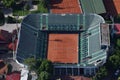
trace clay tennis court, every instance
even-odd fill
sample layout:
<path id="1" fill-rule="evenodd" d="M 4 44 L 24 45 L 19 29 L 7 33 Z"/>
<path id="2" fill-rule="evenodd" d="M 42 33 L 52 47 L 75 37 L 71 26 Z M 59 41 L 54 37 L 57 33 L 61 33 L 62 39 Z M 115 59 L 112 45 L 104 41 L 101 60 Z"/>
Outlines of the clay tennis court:
<path id="1" fill-rule="evenodd" d="M 49 34 L 48 49 L 48 55 L 47 56 L 48 60 L 51 60 L 52 62 L 67 63 L 78 63 L 78 34 Z"/>
<path id="2" fill-rule="evenodd" d="M 120 14 L 120 0 L 113 0 L 115 6 L 118 14 Z"/>
<path id="3" fill-rule="evenodd" d="M 81 3 L 77 0 L 51 0 L 51 12 L 54 13 L 77 13 L 75 14 L 79 13 L 77 14 L 82 13 L 82 10 L 79 3 Z"/>

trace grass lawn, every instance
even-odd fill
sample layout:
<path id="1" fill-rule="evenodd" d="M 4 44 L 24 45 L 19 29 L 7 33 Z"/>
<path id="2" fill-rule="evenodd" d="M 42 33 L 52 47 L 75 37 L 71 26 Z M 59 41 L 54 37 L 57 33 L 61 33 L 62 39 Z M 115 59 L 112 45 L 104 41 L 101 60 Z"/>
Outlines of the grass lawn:
<path id="1" fill-rule="evenodd" d="M 31 13 L 32 12 L 25 10 L 27 11 L 23 10 L 13 10 L 13 16 L 18 16 L 16 15 L 23 16 L 24 16 Z"/>
<path id="2" fill-rule="evenodd" d="M 38 6 L 38 10 L 34 11 L 24 10 L 23 9 L 25 5 L 26 4 L 20 4 L 13 7 L 13 16 L 19 15 L 20 16 L 24 16 L 31 13 L 48 13 L 48 8 L 47 8 L 44 6 L 45 4 L 39 2 L 37 5 Z"/>

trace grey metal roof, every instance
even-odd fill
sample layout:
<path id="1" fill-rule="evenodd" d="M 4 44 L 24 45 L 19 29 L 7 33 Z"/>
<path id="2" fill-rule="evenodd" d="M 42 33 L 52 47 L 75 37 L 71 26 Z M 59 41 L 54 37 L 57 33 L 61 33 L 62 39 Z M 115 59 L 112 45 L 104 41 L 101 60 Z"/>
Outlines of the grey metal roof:
<path id="1" fill-rule="evenodd" d="M 78 0 L 81 2 L 81 6 L 84 13 L 94 13 L 99 14 L 107 12 L 106 11 L 102 0 Z"/>

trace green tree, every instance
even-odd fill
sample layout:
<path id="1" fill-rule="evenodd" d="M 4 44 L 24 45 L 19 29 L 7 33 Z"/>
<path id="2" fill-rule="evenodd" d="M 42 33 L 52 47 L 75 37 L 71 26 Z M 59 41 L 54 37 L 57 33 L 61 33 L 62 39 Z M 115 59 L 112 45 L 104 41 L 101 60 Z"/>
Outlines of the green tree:
<path id="1" fill-rule="evenodd" d="M 45 71 L 52 74 L 53 72 L 53 66 L 51 61 L 44 59 L 46 60 L 43 60 L 38 70 L 38 73 L 42 73 L 40 72 Z"/>
<path id="2" fill-rule="evenodd" d="M 101 67 L 93 78 L 93 80 L 101 80 L 106 76 L 107 76 L 108 73 L 106 72 L 108 72 L 105 66 L 104 66 L 102 67 Z"/>
<path id="3" fill-rule="evenodd" d="M 27 67 L 31 70 L 35 70 L 36 69 L 35 66 L 36 62 L 35 58 L 28 58 L 24 60 L 24 63 L 29 66 Z"/>
<path id="4" fill-rule="evenodd" d="M 3 3 L 5 7 L 9 8 L 14 4 L 14 0 L 3 0 Z"/>
<path id="5" fill-rule="evenodd" d="M 37 59 L 35 65 L 36 65 L 36 69 L 40 69 L 39 68 L 42 62 L 42 61 L 41 57 L 40 59 Z"/>
<path id="6" fill-rule="evenodd" d="M 39 80 L 50 80 L 50 74 L 48 72 L 44 71 L 42 71 L 39 76 L 38 79 Z"/>
<path id="7" fill-rule="evenodd" d="M 120 39 L 117 39 L 117 46 L 120 47 Z"/>
<path id="8" fill-rule="evenodd" d="M 111 57 L 110 55 L 110 61 L 112 68 L 116 69 L 117 68 L 120 66 L 120 56 L 116 55 L 112 55 Z"/>
<path id="9" fill-rule="evenodd" d="M 120 55 L 120 51 L 118 47 L 117 46 L 114 52 L 108 59 L 107 64 L 106 62 L 107 66 L 106 64 L 107 68 L 110 68 L 111 69 L 111 68 L 115 70 L 120 66 L 120 57 L 119 59 Z M 110 66 L 111 66 L 112 67 L 110 67 Z"/>

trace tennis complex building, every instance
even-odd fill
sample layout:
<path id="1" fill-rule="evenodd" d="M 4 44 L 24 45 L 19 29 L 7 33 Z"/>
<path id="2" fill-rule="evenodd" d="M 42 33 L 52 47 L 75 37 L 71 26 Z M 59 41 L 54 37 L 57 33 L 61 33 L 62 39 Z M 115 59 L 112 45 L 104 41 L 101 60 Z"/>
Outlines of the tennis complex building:
<path id="1" fill-rule="evenodd" d="M 105 23 L 104 19 L 100 16 L 96 14 L 31 14 L 27 16 L 26 16 L 22 22 L 19 36 L 17 52 L 17 60 L 20 62 L 29 57 L 41 58 L 45 59 L 44 58 L 52 61 L 54 65 L 54 75 L 79 75 L 83 74 L 87 75 L 91 75 L 95 74 L 96 68 L 100 66 L 106 62 L 108 45 L 109 47 L 110 43 L 109 34 L 109 29 Z"/>

